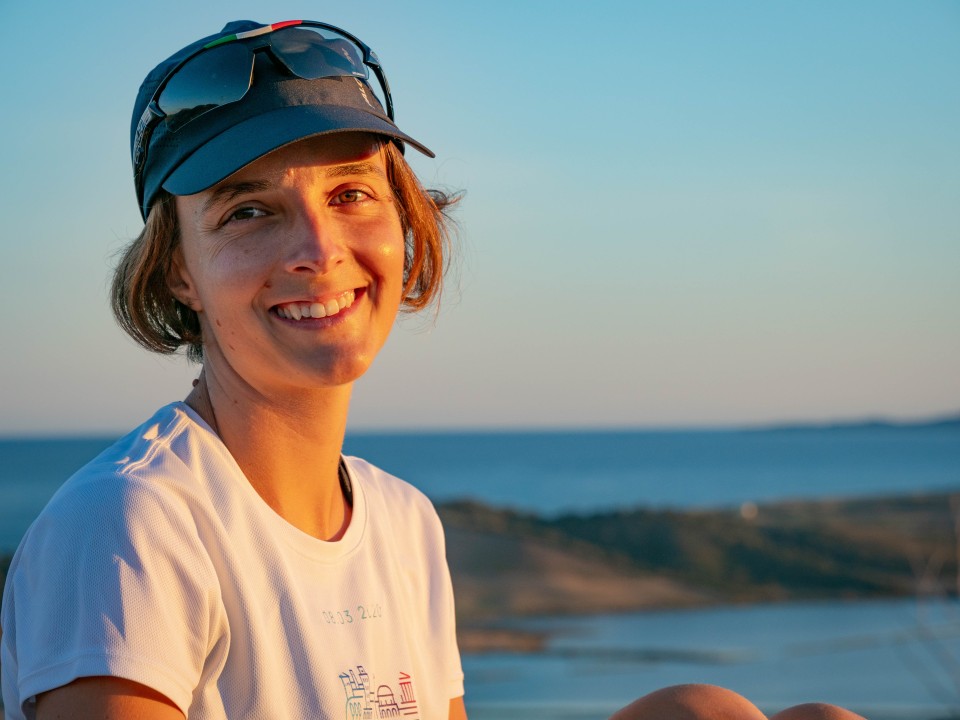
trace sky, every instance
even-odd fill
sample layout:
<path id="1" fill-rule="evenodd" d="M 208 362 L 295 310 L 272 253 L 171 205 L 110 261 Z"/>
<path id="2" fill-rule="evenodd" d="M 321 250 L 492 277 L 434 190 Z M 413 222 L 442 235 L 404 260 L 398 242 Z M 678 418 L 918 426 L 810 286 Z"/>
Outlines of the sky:
<path id="1" fill-rule="evenodd" d="M 402 319 L 375 365 L 356 385 L 349 426 L 364 429 L 688 427 L 883 418 L 909 420 L 960 412 L 960 2 L 841 0 L 709 2 L 678 0 L 569 2 L 380 0 L 331 4 L 289 1 L 57 2 L 0 0 L 7 29 L 0 51 L 0 212 L 0 302 L 6 308 L 0 368 L 0 435 L 117 433 L 140 423 L 161 405 L 185 396 L 198 369 L 181 357 L 156 357 L 139 348 L 114 325 L 106 298 L 115 253 L 142 228 L 132 186 L 128 142 L 133 99 L 145 73 L 173 51 L 235 19 L 316 19 L 346 27 L 378 51 L 391 84 L 399 126 L 437 152 L 435 161 L 407 153 L 424 184 L 462 191 L 456 261 L 438 314 Z"/>

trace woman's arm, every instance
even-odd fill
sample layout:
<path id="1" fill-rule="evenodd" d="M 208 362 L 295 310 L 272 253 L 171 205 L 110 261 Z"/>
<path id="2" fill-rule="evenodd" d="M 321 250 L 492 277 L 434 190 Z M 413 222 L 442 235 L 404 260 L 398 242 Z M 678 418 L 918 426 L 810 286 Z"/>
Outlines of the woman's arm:
<path id="1" fill-rule="evenodd" d="M 467 716 L 464 703 L 463 696 L 457 698 L 451 699 L 449 710 L 449 720 L 467 720 Z"/>
<path id="2" fill-rule="evenodd" d="M 120 678 L 104 676 L 79 678 L 65 686 L 40 694 L 37 699 L 36 720 L 107 720 L 111 718 L 123 718 L 133 720 L 184 720 L 184 715 L 171 701 L 161 694 L 141 684 Z"/>

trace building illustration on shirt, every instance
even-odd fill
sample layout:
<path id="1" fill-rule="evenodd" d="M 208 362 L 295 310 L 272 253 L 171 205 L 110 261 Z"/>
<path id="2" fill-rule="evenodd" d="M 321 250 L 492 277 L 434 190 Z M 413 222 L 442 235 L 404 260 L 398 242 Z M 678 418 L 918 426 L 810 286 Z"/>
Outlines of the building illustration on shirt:
<path id="1" fill-rule="evenodd" d="M 377 684 L 374 678 L 368 674 L 364 666 L 359 665 L 340 674 L 346 698 L 345 705 L 345 720 L 378 720 L 382 718 L 401 718 L 405 720 L 419 720 L 419 711 L 414 691 L 413 680 L 409 674 L 401 672 L 398 677 L 396 687 L 385 684 Z"/>

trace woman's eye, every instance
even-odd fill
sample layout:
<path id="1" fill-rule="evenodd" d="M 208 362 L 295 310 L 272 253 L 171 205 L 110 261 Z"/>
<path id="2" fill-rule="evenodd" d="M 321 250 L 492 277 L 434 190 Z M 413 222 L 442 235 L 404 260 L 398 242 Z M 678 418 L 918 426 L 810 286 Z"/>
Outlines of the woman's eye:
<path id="1" fill-rule="evenodd" d="M 360 202 L 370 197 L 367 193 L 359 189 L 348 189 L 337 194 L 334 200 L 334 204 L 347 204 Z"/>
<path id="2" fill-rule="evenodd" d="M 247 220 L 265 216 L 266 212 L 260 208 L 254 207 L 242 207 L 232 212 L 227 218 L 228 221 L 243 220 Z"/>

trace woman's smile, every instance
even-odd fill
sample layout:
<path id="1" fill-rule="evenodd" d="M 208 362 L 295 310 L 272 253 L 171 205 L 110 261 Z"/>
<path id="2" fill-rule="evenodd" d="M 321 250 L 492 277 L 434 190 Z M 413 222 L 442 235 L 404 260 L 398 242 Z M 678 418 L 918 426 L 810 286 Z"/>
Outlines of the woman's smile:
<path id="1" fill-rule="evenodd" d="M 353 305 L 359 293 L 362 298 L 363 290 L 349 290 L 327 300 L 320 299 L 303 301 L 296 301 L 275 306 L 274 311 L 282 318 L 293 320 L 300 324 L 304 324 L 306 320 L 338 317 L 342 318 Z"/>

